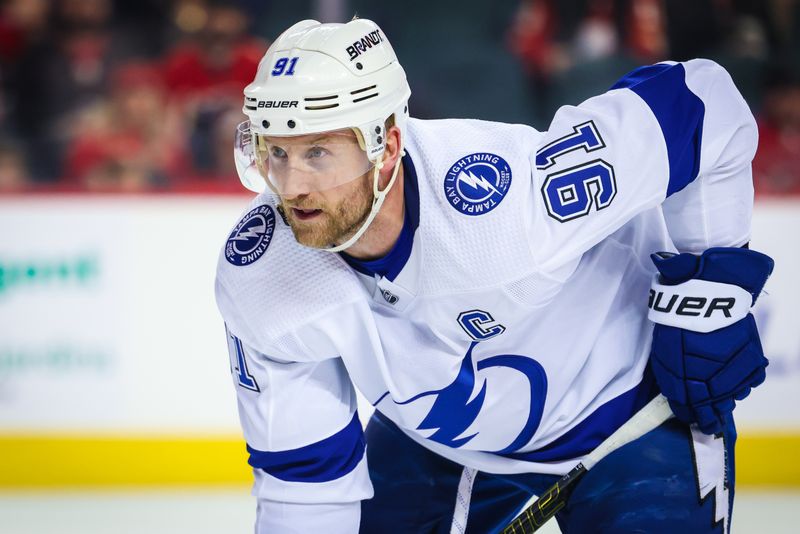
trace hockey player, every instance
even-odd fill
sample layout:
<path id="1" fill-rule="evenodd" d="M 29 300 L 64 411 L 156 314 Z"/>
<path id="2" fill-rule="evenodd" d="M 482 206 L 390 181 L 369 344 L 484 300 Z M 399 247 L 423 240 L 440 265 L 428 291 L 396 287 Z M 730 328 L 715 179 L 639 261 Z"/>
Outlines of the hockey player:
<path id="1" fill-rule="evenodd" d="M 588 473 L 557 518 L 564 532 L 722 532 L 729 529 L 734 485 L 734 404 L 764 380 L 766 364 L 750 310 L 771 271 L 771 259 L 748 249 L 753 192 L 750 165 L 757 143 L 754 119 L 727 73 L 712 61 L 666 62 L 634 70 L 604 94 L 558 111 L 547 133 L 525 126 L 470 120 L 419 121 L 408 117 L 409 86 L 387 38 L 373 22 L 362 19 L 339 25 L 305 21 L 292 26 L 270 46 L 245 94 L 244 109 L 250 120 L 238 128 L 235 155 L 242 182 L 258 193 L 230 233 L 219 260 L 215 295 L 227 328 L 232 372 L 258 500 L 256 533 L 346 533 L 497 532 L 535 495 L 561 476 L 661 390 L 677 417 L 610 455 Z M 359 422 L 354 385 L 376 409 L 365 432 Z"/>

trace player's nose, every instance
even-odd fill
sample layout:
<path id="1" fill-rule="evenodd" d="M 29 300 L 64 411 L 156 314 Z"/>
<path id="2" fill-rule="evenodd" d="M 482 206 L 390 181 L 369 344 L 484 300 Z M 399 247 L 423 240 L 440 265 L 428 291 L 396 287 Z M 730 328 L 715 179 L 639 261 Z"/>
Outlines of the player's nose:
<path id="1" fill-rule="evenodd" d="M 283 198 L 289 200 L 301 196 L 305 196 L 311 193 L 315 190 L 315 180 L 311 174 L 302 170 L 294 168 L 290 168 L 283 175 L 279 189 Z"/>

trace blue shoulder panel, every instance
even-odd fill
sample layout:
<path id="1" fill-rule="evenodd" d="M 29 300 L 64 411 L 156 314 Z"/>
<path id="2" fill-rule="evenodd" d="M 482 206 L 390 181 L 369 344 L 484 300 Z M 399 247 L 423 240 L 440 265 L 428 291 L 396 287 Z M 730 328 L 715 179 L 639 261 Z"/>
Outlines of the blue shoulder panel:
<path id="1" fill-rule="evenodd" d="M 685 79 L 686 73 L 682 64 L 658 64 L 639 68 L 629 73 L 615 84 L 611 89 L 627 88 L 634 92 L 648 105 L 660 125 L 667 147 L 669 163 L 669 180 L 667 196 L 680 191 L 697 177 L 699 169 L 705 107 L 701 99 L 687 87 Z"/>
<path id="2" fill-rule="evenodd" d="M 315 483 L 332 481 L 348 474 L 358 465 L 364 455 L 365 443 L 362 427 L 356 412 L 348 425 L 336 434 L 313 444 L 295 449 L 273 452 L 257 450 L 247 445 L 250 456 L 248 463 L 253 467 L 261 469 L 270 475 L 283 481 Z"/>

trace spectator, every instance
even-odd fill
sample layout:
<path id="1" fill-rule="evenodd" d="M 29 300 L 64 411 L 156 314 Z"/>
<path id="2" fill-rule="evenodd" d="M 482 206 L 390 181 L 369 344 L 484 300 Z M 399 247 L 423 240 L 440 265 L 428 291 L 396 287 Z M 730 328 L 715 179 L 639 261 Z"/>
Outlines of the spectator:
<path id="1" fill-rule="evenodd" d="M 617 4 L 622 12 L 619 16 L 625 21 L 624 30 L 624 41 L 626 51 L 634 57 L 639 63 L 651 63 L 663 60 L 668 57 L 666 26 L 666 16 L 664 3 L 659 0 L 649 0 L 621 1 L 617 0 Z M 627 5 L 627 9 L 622 9 L 621 5 Z"/>
<path id="2" fill-rule="evenodd" d="M 261 40 L 250 35 L 248 17 L 240 7 L 219 1 L 183 0 L 176 5 L 175 25 L 184 31 L 184 38 L 169 51 L 165 60 L 165 76 L 172 103 L 181 107 L 186 119 L 193 178 L 207 181 L 216 178 L 229 179 L 231 172 L 230 151 L 233 128 L 230 124 L 243 120 L 241 89 L 253 79 L 259 62 L 268 45 Z M 221 136 L 225 138 L 225 152 L 221 154 L 219 147 Z M 219 133 L 228 126 L 224 134 Z"/>
<path id="3" fill-rule="evenodd" d="M 177 44 L 168 54 L 165 61 L 166 83 L 173 96 L 183 99 L 203 97 L 216 98 L 221 95 L 239 95 L 241 89 L 253 79 L 258 63 L 267 47 L 266 43 L 248 35 L 248 17 L 238 6 L 216 1 L 204 6 L 202 2 L 190 2 L 197 10 L 183 16 L 185 29 L 194 29 L 195 24 L 202 25 L 196 36 L 187 38 Z"/>
<path id="4" fill-rule="evenodd" d="M 526 0 L 521 2 L 512 23 L 509 34 L 510 47 L 523 61 L 530 75 L 539 83 L 548 78 L 554 71 L 563 70 L 570 63 L 565 49 L 556 39 L 557 27 L 558 23 L 555 9 L 549 0 Z"/>
<path id="5" fill-rule="evenodd" d="M 20 151 L 12 142 L 0 141 L 0 193 L 5 192 L 11 192 L 25 190 L 29 185 L 29 179 L 25 163 Z"/>
<path id="6" fill-rule="evenodd" d="M 603 92 L 627 71 L 635 67 L 642 56 L 656 55 L 663 44 L 660 11 L 654 0 L 645 0 L 630 5 L 625 1 L 599 0 L 572 0 L 561 2 L 550 0 L 525 0 L 521 5 L 511 32 L 512 49 L 527 63 L 536 95 L 538 127 L 545 128 L 558 107 L 567 104 L 577 104 L 589 97 Z M 624 40 L 616 23 L 618 19 L 625 20 L 629 28 Z M 639 54 L 637 62 L 630 58 L 629 53 Z"/>
<path id="7" fill-rule="evenodd" d="M 16 112 L 22 89 L 19 83 L 19 72 L 23 65 L 23 58 L 46 37 L 51 3 L 46 0 L 8 0 L 0 4 L 0 136 L 11 139 L 20 139 L 25 130 L 21 125 Z M 15 145 L 17 151 L 24 150 L 18 141 Z"/>
<path id="8" fill-rule="evenodd" d="M 161 73 L 154 65 L 145 63 L 131 63 L 116 69 L 113 78 L 113 88 L 110 101 L 84 116 L 80 132 L 69 146 L 66 167 L 66 182 L 93 190 L 143 191 L 167 186 L 173 178 L 186 173 L 186 161 L 182 137 L 185 133 L 176 109 L 167 108 L 166 92 Z"/>
<path id="9" fill-rule="evenodd" d="M 757 194 L 778 196 L 800 194 L 800 82 L 795 75 L 787 73 L 778 76 L 770 85 L 765 100 L 763 110 L 759 117 L 759 148 L 753 163 L 754 182 Z"/>
<path id="10" fill-rule="evenodd" d="M 51 5 L 48 0 L 7 0 L 0 9 L 0 63 L 7 65 L 16 63 L 31 43 L 45 35 Z"/>
<path id="11" fill-rule="evenodd" d="M 112 0 L 58 0 L 53 3 L 52 29 L 45 37 L 17 60 L 17 67 L 11 75 L 15 81 L 12 92 L 14 130 L 20 134 L 25 141 L 28 159 L 33 166 L 32 171 L 40 181 L 53 181 L 60 176 L 63 151 L 72 133 L 76 116 L 105 96 L 112 67 L 128 58 L 139 55 L 138 39 L 114 26 Z M 39 146 L 48 146 L 45 154 L 36 151 Z"/>

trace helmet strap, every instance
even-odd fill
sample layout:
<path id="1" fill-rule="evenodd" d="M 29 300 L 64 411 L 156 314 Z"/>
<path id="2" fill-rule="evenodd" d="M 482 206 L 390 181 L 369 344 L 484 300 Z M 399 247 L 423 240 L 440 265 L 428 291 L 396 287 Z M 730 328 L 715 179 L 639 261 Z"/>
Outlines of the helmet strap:
<path id="1" fill-rule="evenodd" d="M 380 171 L 383 167 L 383 156 L 381 155 L 376 163 L 373 173 L 373 201 L 371 210 L 368 216 L 364 222 L 351 238 L 339 245 L 329 248 L 321 249 L 330 252 L 338 252 L 346 249 L 353 245 L 366 231 L 377 215 L 387 195 L 393 186 L 399 173 L 399 170 L 402 164 L 402 158 L 405 154 L 401 138 L 400 150 L 400 154 L 394 167 L 390 181 L 382 192 L 379 187 Z"/>

